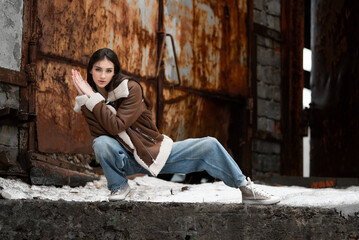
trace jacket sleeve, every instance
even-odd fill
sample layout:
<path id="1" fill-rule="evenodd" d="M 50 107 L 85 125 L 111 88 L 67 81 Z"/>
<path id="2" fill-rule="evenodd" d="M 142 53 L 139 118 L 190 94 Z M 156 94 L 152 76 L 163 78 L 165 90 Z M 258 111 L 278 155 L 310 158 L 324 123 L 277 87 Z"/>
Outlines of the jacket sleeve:
<path id="1" fill-rule="evenodd" d="M 108 134 L 112 135 L 116 135 L 130 127 L 138 118 L 144 110 L 142 96 L 142 92 L 141 88 L 138 83 L 132 81 L 128 81 L 128 87 L 129 93 L 127 97 L 123 98 L 122 102 L 115 113 L 105 104 L 104 99 L 99 93 L 94 94 L 92 97 L 87 100 L 85 105 L 87 109 L 92 113 L 97 122 Z"/>
<path id="2" fill-rule="evenodd" d="M 87 109 L 85 105 L 87 101 L 89 98 L 85 95 L 81 95 L 76 97 L 76 101 L 74 109 L 75 112 L 79 112 L 81 109 L 89 128 L 91 136 L 97 137 L 103 135 L 108 135 L 110 134 L 106 132 L 101 125 L 99 125 L 93 113 Z"/>
<path id="3" fill-rule="evenodd" d="M 90 133 L 93 137 L 98 137 L 102 135 L 110 135 L 98 122 L 93 113 L 88 110 L 84 105 L 81 109 L 87 123 L 89 127 Z"/>

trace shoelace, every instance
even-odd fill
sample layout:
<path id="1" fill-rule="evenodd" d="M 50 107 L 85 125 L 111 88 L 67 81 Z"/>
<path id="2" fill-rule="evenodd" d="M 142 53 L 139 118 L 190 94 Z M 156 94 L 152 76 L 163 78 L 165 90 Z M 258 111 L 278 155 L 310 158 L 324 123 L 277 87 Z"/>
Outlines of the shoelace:
<path id="1" fill-rule="evenodd" d="M 249 177 L 247 178 L 248 184 L 247 186 L 249 187 L 253 194 L 254 198 L 256 198 L 256 193 L 263 196 L 268 197 L 272 196 L 271 195 L 263 190 L 261 189 L 256 188 L 255 189 L 254 184 Z"/>

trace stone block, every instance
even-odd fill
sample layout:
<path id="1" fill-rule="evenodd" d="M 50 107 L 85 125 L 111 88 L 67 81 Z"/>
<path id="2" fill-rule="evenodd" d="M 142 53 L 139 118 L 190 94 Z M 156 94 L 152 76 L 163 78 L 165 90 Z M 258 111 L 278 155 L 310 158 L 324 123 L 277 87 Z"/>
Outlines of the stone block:
<path id="1" fill-rule="evenodd" d="M 280 74 L 280 70 L 275 67 L 271 66 L 269 66 L 257 65 L 257 80 L 262 81 L 267 84 L 275 85 L 279 86 L 281 81 Z"/>
<path id="2" fill-rule="evenodd" d="M 15 126 L 0 125 L 0 145 L 3 145 L 9 147 L 18 147 L 18 128 Z"/>
<path id="3" fill-rule="evenodd" d="M 275 121 L 274 120 L 263 117 L 259 117 L 257 121 L 257 128 L 258 130 L 262 130 L 268 132 L 274 133 L 274 129 L 275 123 L 274 125 Z"/>
<path id="4" fill-rule="evenodd" d="M 258 99 L 257 102 L 257 115 L 260 116 L 267 117 L 276 120 L 280 120 L 280 113 L 281 115 L 280 108 L 280 104 L 275 102 L 261 99 Z"/>
<path id="5" fill-rule="evenodd" d="M 263 82 L 258 82 L 257 85 L 257 94 L 258 98 L 265 100 L 272 101 L 276 102 L 274 103 L 279 103 L 281 94 L 280 89 L 278 86 L 269 85 Z"/>
<path id="6" fill-rule="evenodd" d="M 263 82 L 258 82 L 257 85 L 257 96 L 260 98 L 268 100 L 273 100 L 277 102 L 279 102 L 280 98 L 280 92 L 279 87 L 271 85 L 269 85 Z"/>
<path id="7" fill-rule="evenodd" d="M 274 49 L 276 47 L 277 47 L 274 41 L 270 39 L 260 35 L 257 35 L 257 45 L 265 47 L 265 48 L 269 48 Z"/>
<path id="8" fill-rule="evenodd" d="M 253 1 L 254 7 L 253 5 L 254 9 L 261 11 L 265 10 L 264 9 L 264 0 L 255 0 Z"/>
<path id="9" fill-rule="evenodd" d="M 17 147 L 12 147 L 0 145 L 0 169 L 5 170 L 7 170 L 9 167 L 14 166 L 17 164 L 17 160 L 19 152 Z"/>
<path id="10" fill-rule="evenodd" d="M 273 86 L 273 97 L 274 101 L 279 102 L 280 102 L 281 96 L 280 87 L 278 86 Z"/>
<path id="11" fill-rule="evenodd" d="M 17 109 L 19 108 L 19 87 L 8 84 L 2 83 L 0 81 L 0 108 L 5 107 L 9 107 Z"/>
<path id="12" fill-rule="evenodd" d="M 263 3 L 263 8 L 267 14 L 273 15 L 276 16 L 281 16 L 281 1 L 279 0 L 265 0 Z"/>
<path id="13" fill-rule="evenodd" d="M 266 26 L 268 25 L 267 20 L 267 16 L 265 12 L 263 11 L 261 11 L 254 9 L 253 14 L 253 22 L 258 24 Z"/>
<path id="14" fill-rule="evenodd" d="M 267 27 L 271 29 L 275 30 L 279 32 L 281 31 L 281 18 L 276 16 L 271 15 L 267 15 L 266 20 L 267 18 Z"/>
<path id="15" fill-rule="evenodd" d="M 279 32 L 281 31 L 280 16 L 271 15 L 265 12 L 260 10 L 254 9 L 253 12 L 253 22 L 264 26 L 271 29 L 275 30 Z"/>
<path id="16" fill-rule="evenodd" d="M 262 154 L 254 153 L 253 156 L 253 168 L 255 171 L 268 172 L 280 172 L 280 157 L 279 155 L 271 154 Z"/>
<path id="17" fill-rule="evenodd" d="M 252 150 L 257 153 L 268 154 L 280 154 L 280 145 L 279 143 L 266 141 L 265 140 L 255 139 L 254 141 L 253 139 Z"/>
<path id="18" fill-rule="evenodd" d="M 257 49 L 257 64 L 265 66 L 271 66 L 276 67 L 280 66 L 280 52 L 276 52 L 275 49 L 271 48 L 267 48 L 262 46 L 258 46 Z"/>

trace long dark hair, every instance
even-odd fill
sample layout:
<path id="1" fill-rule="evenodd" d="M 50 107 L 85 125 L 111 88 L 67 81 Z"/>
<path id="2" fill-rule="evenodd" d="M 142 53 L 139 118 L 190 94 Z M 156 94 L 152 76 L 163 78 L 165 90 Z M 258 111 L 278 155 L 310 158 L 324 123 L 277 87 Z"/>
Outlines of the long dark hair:
<path id="1" fill-rule="evenodd" d="M 112 84 L 114 79 L 122 78 L 121 69 L 120 63 L 116 54 L 114 51 L 108 48 L 102 48 L 93 53 L 93 54 L 90 59 L 87 68 L 87 81 L 91 87 L 95 90 L 97 90 L 97 88 L 92 76 L 92 74 L 90 73 L 92 69 L 94 64 L 99 61 L 106 59 L 110 61 L 114 64 L 114 75 L 112 78 L 111 82 L 105 88 L 107 91 L 112 88 Z"/>
<path id="2" fill-rule="evenodd" d="M 87 81 L 91 87 L 95 90 L 97 90 L 97 88 L 92 76 L 92 74 L 90 73 L 92 69 L 94 64 L 99 61 L 106 59 L 110 61 L 114 64 L 114 75 L 112 78 L 110 83 L 105 87 L 106 91 L 113 90 L 113 88 L 114 80 L 119 79 L 125 78 L 130 79 L 135 81 L 140 85 L 142 92 L 142 96 L 147 108 L 151 109 L 151 105 L 144 95 L 143 89 L 141 85 L 137 80 L 132 77 L 130 77 L 121 73 L 121 68 L 120 63 L 116 54 L 114 51 L 108 48 L 102 48 L 93 53 L 93 54 L 90 58 L 87 68 Z"/>

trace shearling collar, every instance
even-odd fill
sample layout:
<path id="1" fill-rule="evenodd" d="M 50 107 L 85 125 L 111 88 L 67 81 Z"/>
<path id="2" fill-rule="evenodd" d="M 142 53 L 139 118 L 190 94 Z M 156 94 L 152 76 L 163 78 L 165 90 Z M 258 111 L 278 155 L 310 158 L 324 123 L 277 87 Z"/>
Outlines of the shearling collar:
<path id="1" fill-rule="evenodd" d="M 121 98 L 125 98 L 128 97 L 129 93 L 128 84 L 128 79 L 125 79 L 121 81 L 121 82 L 117 87 L 112 90 L 108 92 L 107 102 L 112 102 Z"/>

